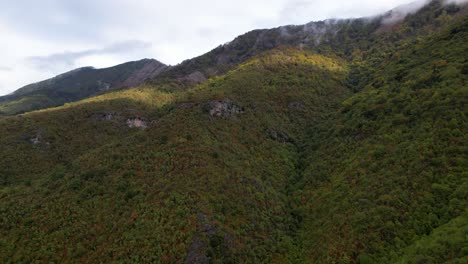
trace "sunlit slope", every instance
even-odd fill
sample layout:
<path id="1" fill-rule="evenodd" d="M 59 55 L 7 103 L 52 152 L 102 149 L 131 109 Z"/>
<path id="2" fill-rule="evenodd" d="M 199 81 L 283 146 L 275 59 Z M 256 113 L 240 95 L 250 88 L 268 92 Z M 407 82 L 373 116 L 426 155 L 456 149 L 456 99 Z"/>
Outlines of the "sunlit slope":
<path id="1" fill-rule="evenodd" d="M 283 254 L 290 246 L 298 221 L 288 197 L 290 183 L 297 179 L 298 151 L 296 144 L 303 138 L 303 128 L 321 120 L 326 112 L 349 94 L 342 82 L 346 75 L 346 66 L 343 61 L 302 51 L 280 49 L 262 55 L 242 65 L 237 69 L 185 92 L 168 96 L 143 89 L 111 94 L 59 108 L 6 119 L 0 122 L 15 123 L 16 132 L 2 125 L 2 145 L 12 145 L 8 150 L 2 150 L 3 157 L 10 157 L 11 170 L 4 178 L 1 197 L 1 255 L 7 260 L 26 261 L 37 259 L 48 261 L 80 260 L 85 261 L 151 261 L 178 262 L 209 258 L 220 261 L 267 261 L 276 255 Z M 150 125 L 147 129 L 129 128 L 114 119 L 110 121 L 93 119 L 94 114 L 114 111 L 126 115 L 128 110 L 145 118 Z M 33 144 L 27 140 L 18 142 L 14 135 L 33 132 L 40 128 L 44 129 L 42 139 L 49 145 Z M 212 111 L 220 104 L 229 104 L 240 111 L 221 111 L 220 117 Z M 148 102 L 158 101 L 162 97 L 166 104 L 153 104 Z M 27 168 L 35 168 L 31 174 L 24 175 Z M 135 94 L 146 94 L 140 101 Z"/>
<path id="2" fill-rule="evenodd" d="M 116 89 L 135 87 L 143 83 L 146 79 L 155 77 L 168 67 L 156 60 L 144 59 L 139 61 L 129 62 L 108 68 L 98 69 L 87 67 L 77 69 L 40 82 L 27 85 L 6 96 L 0 96 L 0 116 L 5 115 L 13 115 L 62 105 L 65 103 L 76 101 Z"/>

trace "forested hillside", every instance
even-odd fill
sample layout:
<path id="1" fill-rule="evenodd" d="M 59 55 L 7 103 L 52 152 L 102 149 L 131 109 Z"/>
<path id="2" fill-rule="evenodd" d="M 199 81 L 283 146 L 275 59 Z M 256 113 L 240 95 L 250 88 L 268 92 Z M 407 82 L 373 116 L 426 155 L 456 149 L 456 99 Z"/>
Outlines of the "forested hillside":
<path id="1" fill-rule="evenodd" d="M 373 20 L 351 20 L 333 24 L 339 30 L 318 42 L 300 45 L 293 41 L 260 48 L 256 45 L 237 53 L 236 59 L 217 69 L 213 52 L 165 71 L 139 88 L 110 92 L 62 106 L 0 119 L 0 258 L 4 263 L 55 262 L 194 263 L 466 263 L 468 259 L 466 240 L 468 225 L 467 125 L 468 79 L 468 21 L 466 6 L 447 5 L 433 1 L 418 12 L 397 23 L 386 24 L 383 17 Z"/>

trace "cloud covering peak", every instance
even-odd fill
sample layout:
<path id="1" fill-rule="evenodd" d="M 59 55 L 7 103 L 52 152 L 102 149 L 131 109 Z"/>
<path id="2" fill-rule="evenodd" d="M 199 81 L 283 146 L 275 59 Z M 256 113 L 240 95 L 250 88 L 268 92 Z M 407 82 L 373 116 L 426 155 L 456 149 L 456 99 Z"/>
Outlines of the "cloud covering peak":
<path id="1" fill-rule="evenodd" d="M 55 53 L 44 56 L 32 56 L 25 59 L 34 67 L 38 70 L 51 71 L 59 71 L 65 68 L 71 68 L 76 67 L 80 59 L 93 56 L 108 55 L 128 54 L 134 52 L 144 52 L 151 47 L 151 43 L 137 40 L 130 40 L 127 41 L 116 43 L 100 49 L 91 49 L 80 51 L 67 51 L 59 53 Z"/>

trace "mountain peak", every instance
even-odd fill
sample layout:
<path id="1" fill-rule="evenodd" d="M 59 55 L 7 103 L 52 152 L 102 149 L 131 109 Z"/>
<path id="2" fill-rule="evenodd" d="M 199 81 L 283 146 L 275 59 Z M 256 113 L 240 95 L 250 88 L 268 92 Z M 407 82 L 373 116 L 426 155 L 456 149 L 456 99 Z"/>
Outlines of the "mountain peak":
<path id="1" fill-rule="evenodd" d="M 116 88 L 126 88 L 135 87 L 142 83 L 148 79 L 153 78 L 168 67 L 155 59 L 143 59 L 136 61 L 128 62 L 111 67 L 98 69 L 89 66 L 78 68 L 43 81 L 25 86 L 6 96 L 0 97 L 0 108 L 6 108 L 3 114 L 14 114 L 51 107 L 78 100 L 91 96 Z"/>

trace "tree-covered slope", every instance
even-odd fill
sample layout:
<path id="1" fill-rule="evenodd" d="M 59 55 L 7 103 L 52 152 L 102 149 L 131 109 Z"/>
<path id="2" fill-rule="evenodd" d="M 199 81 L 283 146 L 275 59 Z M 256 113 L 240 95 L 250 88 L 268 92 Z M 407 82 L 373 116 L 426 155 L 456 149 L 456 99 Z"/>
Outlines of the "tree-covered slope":
<path id="1" fill-rule="evenodd" d="M 466 245 L 468 229 L 468 216 L 466 211 L 460 216 L 453 219 L 448 223 L 436 228 L 429 234 L 416 241 L 404 250 L 404 254 L 397 259 L 396 263 L 464 263 L 468 262 L 468 254 Z"/>
<path id="2" fill-rule="evenodd" d="M 5 260 L 28 261 L 33 259 L 62 261 L 72 259 L 86 261 L 134 260 L 146 262 L 154 260 L 177 262 L 211 258 L 228 261 L 266 261 L 287 248 L 297 221 L 291 213 L 287 185 L 296 178 L 297 152 L 294 142 L 302 137 L 302 128 L 319 117 L 348 93 L 342 82 L 346 74 L 344 61 L 307 52 L 282 49 L 261 56 L 226 74 L 184 93 L 167 95 L 143 90 L 133 90 L 105 95 L 77 104 L 2 120 L 2 168 L 11 168 L 4 172 L 1 200 L 2 254 Z M 149 127 L 144 130 L 126 127 L 127 111 L 147 120 Z M 113 119 L 101 118 L 104 113 L 115 113 Z M 151 106 L 150 101 L 160 101 L 165 97 L 167 102 Z M 147 96 L 135 100 L 137 93 Z M 40 142 L 34 142 L 40 130 Z"/>
<path id="3" fill-rule="evenodd" d="M 359 92 L 344 101 L 338 111 L 330 115 L 326 122 L 311 128 L 309 138 L 305 143 L 305 154 L 303 177 L 296 194 L 299 203 L 303 204 L 304 224 L 300 236 L 303 240 L 301 255 L 316 262 L 337 261 L 353 261 L 360 257 L 386 263 L 398 258 L 404 248 L 432 232 L 436 228 L 463 214 L 467 207 L 467 195 L 466 130 L 467 126 L 466 107 L 468 96 L 466 67 L 468 55 L 466 43 L 468 36 L 468 20 L 465 18 L 457 24 L 436 35 L 382 55 L 378 64 L 371 63 L 372 69 L 368 81 L 358 88 Z M 463 242 L 455 246 L 456 256 L 466 254 Z M 445 256 L 447 262 L 452 256 Z"/>
<path id="4" fill-rule="evenodd" d="M 464 16 L 467 12 L 467 4 L 458 5 L 450 1 L 442 0 L 432 0 L 418 12 L 409 14 L 405 17 L 398 13 L 405 8 L 401 7 L 379 16 L 355 19 L 331 19 L 323 21 L 311 22 L 304 25 L 292 25 L 269 29 L 254 30 L 245 34 L 198 57 L 187 60 L 177 65 L 168 67 L 154 60 L 144 60 L 127 63 L 106 69 L 81 68 L 45 81 L 25 86 L 14 93 L 0 98 L 0 115 L 12 115 L 56 106 L 75 101 L 108 91 L 109 89 L 134 87 L 146 81 L 164 91 L 178 91 L 185 90 L 205 81 L 212 77 L 224 74 L 257 55 L 263 52 L 283 46 L 295 47 L 301 49 L 313 50 L 319 53 L 338 55 L 349 60 L 366 59 L 380 49 L 399 45 L 402 39 L 409 39 L 426 36 L 443 27 L 457 17 Z"/>
<path id="5" fill-rule="evenodd" d="M 425 37 L 432 34 L 436 31 L 443 28 L 453 20 L 466 15 L 468 9 L 466 4 L 456 4 L 452 1 L 440 0 L 430 0 L 426 5 L 416 12 L 409 13 L 404 15 L 399 14 L 406 7 L 401 7 L 378 16 L 353 19 L 330 19 L 322 21 L 311 22 L 303 25 L 291 25 L 268 29 L 262 29 L 254 30 L 244 34 L 225 44 L 221 45 L 209 52 L 198 57 L 187 60 L 178 65 L 169 68 L 161 74 L 151 80 L 152 84 L 163 85 L 161 88 L 167 91 L 186 89 L 203 82 L 211 77 L 223 74 L 249 59 L 263 52 L 283 46 L 294 47 L 300 49 L 314 50 L 319 53 L 338 55 L 349 60 L 369 59 L 375 52 L 391 47 L 400 45 L 401 41 L 411 39 Z"/>
<path id="6" fill-rule="evenodd" d="M 466 260 L 466 219 L 468 200 L 466 116 L 467 90 L 468 22 L 465 9 L 433 1 L 421 11 L 394 25 L 355 22 L 341 25 L 348 29 L 336 33 L 337 41 L 307 47 L 294 44 L 254 52 L 198 84 L 179 79 L 196 68 L 188 67 L 186 72 L 168 69 L 159 78 L 138 88 L 107 93 L 63 106 L 0 119 L 0 258 L 4 263 L 33 262 L 239 263 L 462 263 Z"/>

